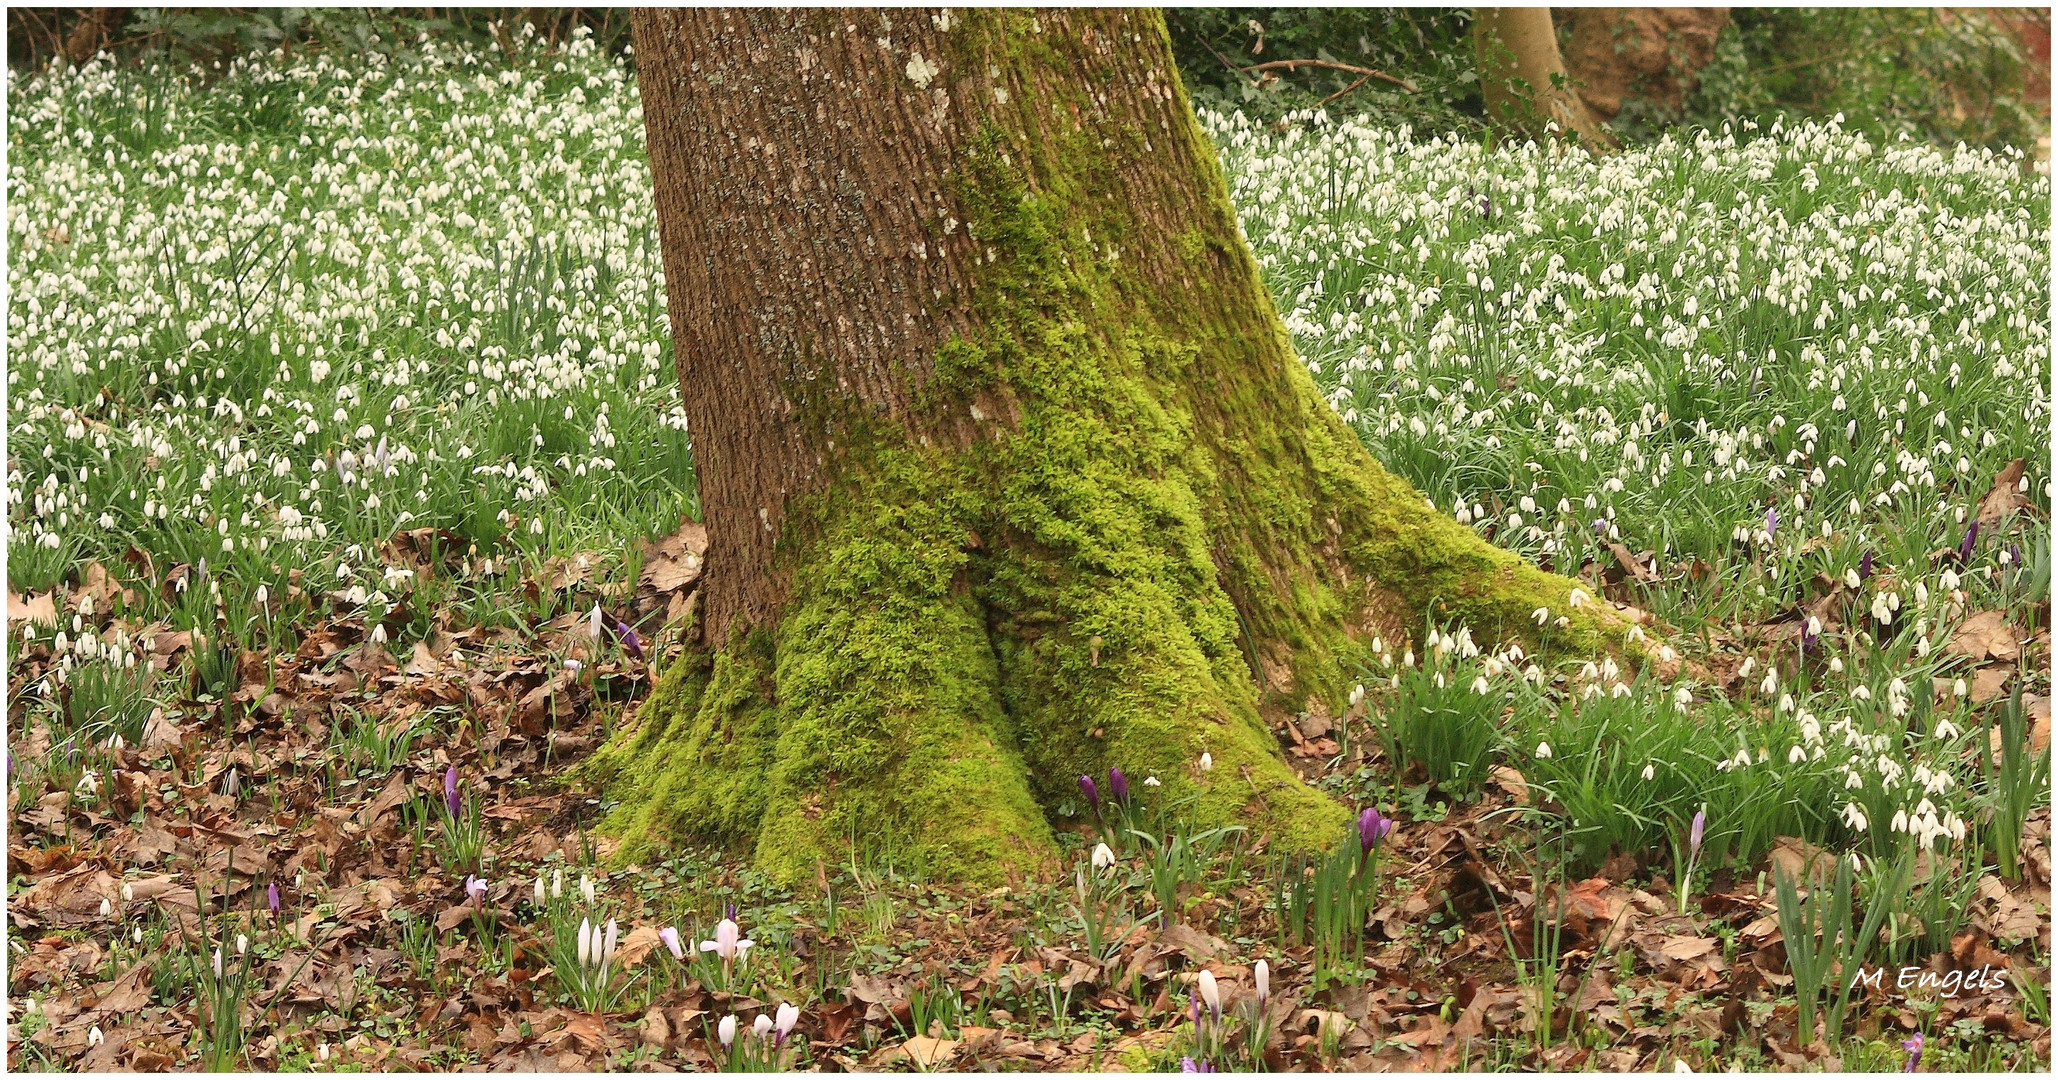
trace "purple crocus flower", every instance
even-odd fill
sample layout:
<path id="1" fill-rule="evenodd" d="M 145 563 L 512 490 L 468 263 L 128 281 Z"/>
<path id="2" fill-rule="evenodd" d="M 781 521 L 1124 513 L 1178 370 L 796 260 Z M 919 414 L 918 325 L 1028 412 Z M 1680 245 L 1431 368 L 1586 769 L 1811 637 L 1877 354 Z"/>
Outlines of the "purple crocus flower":
<path id="1" fill-rule="evenodd" d="M 1690 856 L 1696 854 L 1702 845 L 1706 821 L 1705 807 L 1697 811 L 1691 823 L 1689 837 Z"/>
<path id="2" fill-rule="evenodd" d="M 1375 807 L 1368 806 L 1361 813 L 1359 819 L 1359 831 L 1362 852 L 1368 853 L 1376 847 L 1391 833 L 1395 826 L 1395 822 L 1381 814 Z"/>
<path id="3" fill-rule="evenodd" d="M 1969 562 L 1972 557 L 1979 530 L 1979 522 L 1975 519 L 1968 529 L 1962 542 L 1960 550 L 1961 562 Z"/>
<path id="4" fill-rule="evenodd" d="M 1125 805 L 1129 799 L 1129 792 L 1128 783 L 1125 775 L 1119 767 L 1112 767 L 1109 772 L 1109 790 L 1112 801 L 1119 805 Z"/>
<path id="5" fill-rule="evenodd" d="M 453 819 L 460 815 L 460 805 L 458 781 L 458 773 L 454 765 L 448 768 L 444 777 L 444 795 L 448 812 Z"/>
<path id="6" fill-rule="evenodd" d="M 2008 550 L 2010 565 L 2020 567 L 2022 562 L 2022 557 L 2021 550 L 2018 544 L 2011 543 Z"/>
<path id="7" fill-rule="evenodd" d="M 277 882 L 272 882 L 269 886 L 267 892 L 267 902 L 270 910 L 275 918 L 281 913 L 282 903 L 280 891 Z"/>
<path id="8" fill-rule="evenodd" d="M 1776 535 L 1776 530 L 1779 518 L 1776 508 L 1768 508 L 1765 519 L 1768 542 Z"/>
<path id="9" fill-rule="evenodd" d="M 1082 793 L 1097 814 L 1099 810 L 1099 794 L 1097 786 L 1090 776 L 1082 774 L 1079 778 L 1079 783 Z"/>
<path id="10" fill-rule="evenodd" d="M 640 660 L 645 657 L 640 643 L 640 635 L 625 623 L 618 621 L 615 625 L 615 630 L 625 648 L 631 655 Z"/>
<path id="11" fill-rule="evenodd" d="M 1920 1062 L 1924 1046 L 1924 1036 L 1919 1031 L 1910 1038 L 1901 1042 L 1902 1048 L 1909 1054 L 1903 1072 L 1915 1072 Z"/>
<path id="12" fill-rule="evenodd" d="M 1198 1061 L 1191 1057 L 1182 1057 L 1181 1072 L 1186 1073 L 1213 1073 L 1217 1070 L 1205 1059 Z"/>

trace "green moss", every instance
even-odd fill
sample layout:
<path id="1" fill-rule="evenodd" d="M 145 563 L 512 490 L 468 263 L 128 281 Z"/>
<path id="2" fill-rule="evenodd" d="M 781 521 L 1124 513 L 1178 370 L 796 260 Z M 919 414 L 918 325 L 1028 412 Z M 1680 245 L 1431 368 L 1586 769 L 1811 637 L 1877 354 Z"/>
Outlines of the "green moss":
<path id="1" fill-rule="evenodd" d="M 1297 780 L 1265 721 L 1318 695 L 1338 707 L 1372 633 L 1418 627 L 1425 612 L 1467 623 L 1482 641 L 1517 632 L 1548 648 L 1598 644 L 1598 625 L 1583 611 L 1569 629 L 1537 628 L 1529 612 L 1562 607 L 1571 583 L 1527 568 L 1438 513 L 1378 465 L 1324 403 L 1292 350 L 1236 228 L 1219 167 L 1181 100 L 1174 129 L 1152 152 L 1191 166 L 1203 190 L 1194 228 L 1177 236 L 1138 221 L 1108 193 L 1123 184 L 1101 128 L 1069 122 L 1094 103 L 1053 99 L 1066 81 L 1035 78 L 1046 47 L 1021 12 L 966 12 L 955 63 L 1000 67 L 1021 93 L 973 134 L 948 187 L 987 259 L 970 298 L 974 335 L 942 346 L 916 400 L 933 417 L 964 416 L 974 394 L 1009 400 L 1011 422 L 990 421 L 966 444 L 914 440 L 840 397 L 795 398 L 841 460 L 836 487 L 792 503 L 779 548 L 793 585 L 779 623 L 684 658 L 592 769 L 622 801 L 609 822 L 629 858 L 666 837 L 750 838 L 760 866 L 790 884 L 856 848 L 890 848 L 900 864 L 957 879 L 988 881 L 1047 866 L 1055 851 L 1046 815 L 1076 792 L 1076 778 L 1115 766 L 1162 780 L 1161 798 L 1190 799 L 1197 825 L 1246 824 L 1280 850 L 1321 849 L 1345 834 L 1349 811 Z M 1206 751 L 1217 767 L 1203 778 L 1194 763 Z"/>

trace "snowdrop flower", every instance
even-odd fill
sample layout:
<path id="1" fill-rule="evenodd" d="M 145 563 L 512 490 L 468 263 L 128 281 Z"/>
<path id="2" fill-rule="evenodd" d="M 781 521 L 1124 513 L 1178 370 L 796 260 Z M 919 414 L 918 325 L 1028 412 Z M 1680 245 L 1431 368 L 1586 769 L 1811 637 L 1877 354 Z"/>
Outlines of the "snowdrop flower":
<path id="1" fill-rule="evenodd" d="M 104 1041 L 104 1035 L 98 1025 L 93 1025 L 89 1030 L 87 1040 L 89 1047 L 96 1047 Z"/>
<path id="2" fill-rule="evenodd" d="M 1861 833 L 1866 832 L 1869 822 L 1862 809 L 1856 803 L 1847 803 L 1843 810 L 1843 818 L 1846 823 L 1853 831 Z"/>
<path id="3" fill-rule="evenodd" d="M 1655 764 L 1646 764 L 1641 773 L 1642 780 L 1650 781 L 1655 778 Z"/>
<path id="4" fill-rule="evenodd" d="M 1199 758 L 1199 767 L 1202 774 L 1205 775 L 1211 771 L 1214 763 L 1211 754 L 1204 751 Z"/>
<path id="5" fill-rule="evenodd" d="M 1117 861 L 1114 853 L 1107 843 L 1103 842 L 1096 845 L 1091 854 L 1091 861 L 1096 870 L 1106 870 L 1115 866 Z"/>
<path id="6" fill-rule="evenodd" d="M 1539 607 L 1532 612 L 1532 617 L 1540 627 L 1544 625 L 1550 620 L 1550 613 L 1547 607 Z"/>
<path id="7" fill-rule="evenodd" d="M 1146 777 L 1143 782 L 1144 786 L 1152 788 L 1157 788 L 1161 786 L 1161 782 L 1156 776 L 1152 775 Z"/>
<path id="8" fill-rule="evenodd" d="M 1684 708 L 1692 703 L 1693 697 L 1689 688 L 1685 686 L 1680 686 L 1673 692 L 1673 701 L 1676 706 Z"/>
<path id="9" fill-rule="evenodd" d="M 1550 759 L 1553 755 L 1552 749 L 1547 741 L 1540 741 L 1535 750 L 1534 756 L 1539 759 Z"/>
<path id="10" fill-rule="evenodd" d="M 1591 600 L 1590 594 L 1580 588 L 1576 587 L 1570 590 L 1568 598 L 1568 608 L 1576 610 Z"/>
<path id="11" fill-rule="evenodd" d="M 111 902 L 108 898 L 102 897 L 99 907 L 99 915 L 104 918 L 112 915 L 112 906 Z"/>
<path id="12" fill-rule="evenodd" d="M 249 942 L 247 935 L 239 933 L 235 940 L 236 953 L 240 956 L 247 954 L 248 950 Z"/>

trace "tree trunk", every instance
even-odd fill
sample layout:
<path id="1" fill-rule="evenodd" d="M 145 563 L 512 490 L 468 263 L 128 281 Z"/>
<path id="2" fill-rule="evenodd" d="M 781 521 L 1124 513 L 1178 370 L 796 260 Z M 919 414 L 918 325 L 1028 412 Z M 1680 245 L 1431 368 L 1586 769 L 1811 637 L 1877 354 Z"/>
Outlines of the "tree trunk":
<path id="1" fill-rule="evenodd" d="M 1050 819 L 1078 796 L 1077 777 L 1118 765 L 1205 824 L 1244 823 L 1282 849 L 1318 849 L 1344 834 L 1348 811 L 1304 784 L 1285 763 L 1266 719 L 1340 706 L 1375 633 L 1400 642 L 1430 617 L 1469 624 L 1483 640 L 1527 630 L 1533 644 L 1590 650 L 1625 627 L 1591 607 L 1540 632 L 1531 612 L 1565 607 L 1570 586 L 1483 542 L 1380 467 L 1323 401 L 1294 353 L 1238 228 L 1212 148 L 1195 125 L 1157 11 L 637 10 L 635 37 L 678 366 L 709 538 L 704 588 L 686 654 L 592 767 L 621 803 L 611 820 L 627 858 L 665 837 L 753 841 L 760 866 L 791 883 L 863 847 L 942 877 L 991 881 L 1046 864 L 1054 851 Z"/>
<path id="2" fill-rule="evenodd" d="M 1550 8 L 1475 8 L 1473 33 L 1483 95 L 1489 115 L 1503 125 L 1535 135 L 1544 135 L 1547 124 L 1555 123 L 1561 133 L 1575 135 L 1588 147 L 1613 147 L 1619 142 L 1596 120 L 1570 82 L 1560 54 Z"/>
<path id="3" fill-rule="evenodd" d="M 1563 58 L 1582 102 L 1601 120 L 1614 120 L 1628 103 L 1637 102 L 1661 124 L 1678 120 L 1688 92 L 1696 85 L 1698 73 L 1713 60 L 1718 38 L 1729 20 L 1729 8 L 1577 8 L 1564 10 L 1570 36 Z"/>

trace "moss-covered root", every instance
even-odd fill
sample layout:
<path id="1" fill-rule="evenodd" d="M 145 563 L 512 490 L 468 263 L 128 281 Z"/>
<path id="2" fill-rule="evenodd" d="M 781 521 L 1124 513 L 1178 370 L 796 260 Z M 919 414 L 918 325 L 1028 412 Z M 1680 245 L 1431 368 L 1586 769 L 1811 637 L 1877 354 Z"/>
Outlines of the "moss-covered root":
<path id="1" fill-rule="evenodd" d="M 1003 741 L 997 667 L 980 611 L 960 573 L 965 555 L 941 536 L 962 540 L 964 531 L 921 508 L 877 506 L 834 530 L 800 572 L 792 600 L 774 633 L 734 637 L 718 655 L 688 654 L 643 707 L 641 727 L 598 758 L 593 773 L 623 799 L 607 827 L 624 839 L 624 858 L 663 840 L 692 836 L 755 840 L 757 865 L 782 883 L 811 881 L 820 862 L 882 857 L 944 879 L 990 883 L 1045 868 L 1055 853 L 1048 825 L 1030 793 L 1021 760 Z"/>

